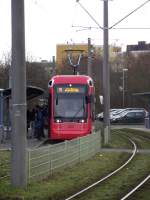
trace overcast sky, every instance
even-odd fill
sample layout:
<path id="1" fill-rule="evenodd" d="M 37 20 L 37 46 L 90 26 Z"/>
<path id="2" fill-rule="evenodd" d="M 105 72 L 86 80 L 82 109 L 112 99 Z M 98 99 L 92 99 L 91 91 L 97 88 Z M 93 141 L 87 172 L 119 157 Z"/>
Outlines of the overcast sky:
<path id="1" fill-rule="evenodd" d="M 103 45 L 103 31 L 100 29 L 82 30 L 84 29 L 79 27 L 98 27 L 95 23 L 81 7 L 75 0 L 25 0 L 25 20 L 26 28 L 25 26 L 26 33 L 26 53 L 36 58 L 37 60 L 42 59 L 51 60 L 52 56 L 56 54 L 56 44 L 65 43 L 87 43 L 87 39 L 89 36 L 92 40 L 92 43 L 98 45 Z M 127 30 L 121 29 L 111 29 L 109 32 L 109 43 L 111 44 L 115 43 L 122 46 L 124 50 L 127 43 L 128 44 L 137 44 L 138 41 L 145 41 L 150 44 L 150 29 Z M 1 27 L 0 36 L 0 60 L 3 53 L 10 52 L 11 46 L 11 0 L 0 0 L 0 23 Z M 110 27 L 125 16 L 131 12 L 147 0 L 109 0 L 109 27 Z M 150 1 L 141 8 L 116 26 L 114 28 L 150 28 Z M 80 2 L 88 11 L 95 19 L 103 27 L 103 0 L 80 0 Z M 75 28 L 71 26 L 80 26 Z"/>

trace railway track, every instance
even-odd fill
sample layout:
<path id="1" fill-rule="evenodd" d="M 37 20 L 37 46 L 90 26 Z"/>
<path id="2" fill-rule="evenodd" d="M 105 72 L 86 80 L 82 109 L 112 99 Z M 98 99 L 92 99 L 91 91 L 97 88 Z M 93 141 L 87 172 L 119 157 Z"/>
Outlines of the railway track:
<path id="1" fill-rule="evenodd" d="M 149 174 L 142 180 L 133 188 L 119 200 L 124 200 L 129 198 L 127 197 L 130 197 L 132 195 L 144 185 L 150 178 L 150 174 Z M 139 135 L 137 136 L 147 141 L 147 139 L 150 143 L 150 137 L 141 135 Z"/>
<path id="2" fill-rule="evenodd" d="M 130 139 L 128 140 L 132 143 L 133 147 L 133 151 L 132 154 L 127 161 L 118 168 L 117 169 L 110 173 L 106 176 L 102 178 L 96 182 L 92 184 L 78 192 L 65 199 L 65 200 L 69 200 L 73 199 L 78 196 L 86 192 L 90 189 L 91 189 L 99 184 L 103 182 L 109 178 L 113 176 L 118 172 L 121 170 L 130 163 L 136 154 L 137 148 L 136 144 L 135 143 L 135 142 Z"/>
<path id="3" fill-rule="evenodd" d="M 116 156 L 113 164 L 115 163 L 115 168 L 111 166 L 110 167 L 106 164 L 112 164 L 112 160 L 110 156 L 107 157 L 107 152 L 103 154 L 102 152 L 98 156 L 98 160 L 100 157 L 100 162 L 97 162 L 95 166 L 91 165 L 93 167 L 88 167 L 88 171 L 90 169 L 90 175 L 93 175 L 92 170 L 94 166 L 96 170 L 97 165 L 99 165 L 95 178 L 92 179 L 88 175 L 88 181 L 82 182 L 84 184 L 80 184 L 80 177 L 79 184 L 75 188 L 71 188 L 70 185 L 75 185 L 76 181 L 74 181 L 74 184 L 69 184 L 69 188 L 67 191 L 67 183 L 64 193 L 59 195 L 57 193 L 55 198 L 53 195 L 54 199 L 62 199 L 69 200 L 73 199 L 92 200 L 97 200 L 101 199 L 106 200 L 113 200 L 136 199 L 149 200 L 146 198 L 139 198 L 139 195 L 144 194 L 146 190 L 149 195 L 149 190 L 150 176 L 149 172 L 150 162 L 149 155 L 141 151 L 145 151 L 148 149 L 143 149 L 145 143 L 146 143 L 145 148 L 150 147 L 150 141 L 146 134 L 134 134 L 127 131 L 115 131 L 119 133 L 112 135 L 112 145 L 113 149 L 112 154 Z M 5 159 L 5 166 L 0 165 L 0 168 L 5 168 L 9 165 L 6 163 L 9 159 L 8 155 L 6 155 Z M 101 168 L 101 161 L 104 161 L 102 157 L 110 161 L 106 162 L 103 168 Z M 97 181 L 93 183 L 91 181 L 96 179 L 99 176 L 103 177 Z M 127 161 L 122 164 L 119 164 L 120 162 L 126 159 Z M 120 147 L 120 150 L 124 150 L 126 147 L 128 151 L 122 151 L 118 152 Z M 89 182 L 89 186 L 83 189 L 83 185 L 87 185 Z M 0 174 L 2 175 L 7 175 L 6 171 Z M 135 166 L 140 165 L 136 169 L 134 173 Z M 108 172 L 111 168 L 115 171 Z M 130 183 L 131 177 L 133 177 L 133 181 Z M 85 179 L 87 176 L 87 172 L 84 175 Z M 115 152 L 115 148 L 117 148 L 115 155 L 113 152 Z M 76 189 L 79 192 L 74 193 Z M 75 176 L 77 181 L 79 179 Z M 71 190 L 73 195 L 69 196 L 71 194 Z M 144 160 L 145 164 L 142 164 Z M 0 164 L 2 164 L 1 160 Z M 78 188 L 82 188 L 81 190 Z M 65 195 L 68 194 L 68 196 Z"/>
<path id="4" fill-rule="evenodd" d="M 121 200 L 125 200 L 126 199 L 132 195 L 134 193 L 147 182 L 150 178 L 150 174 L 145 178 L 135 187 L 121 198 Z"/>
<path id="5" fill-rule="evenodd" d="M 135 156 L 136 155 L 137 155 L 141 148 L 140 149 L 140 145 L 135 143 L 136 139 L 134 138 L 135 142 L 134 140 L 129 138 L 129 141 L 132 143 L 133 147 L 132 154 L 130 158 L 129 158 L 127 162 L 126 162 L 117 169 L 112 172 L 106 176 L 94 183 L 83 189 L 67 198 L 64 200 L 68 200 L 75 199 L 77 196 L 80 200 L 80 196 L 81 198 L 87 194 L 88 194 L 88 191 L 93 189 L 101 183 L 101 184 L 105 181 L 109 179 L 111 182 L 111 178 L 124 168 L 132 161 Z M 121 194 L 119 195 L 122 196 L 117 199 L 123 200 L 127 199 L 132 195 L 136 193 L 139 189 L 139 188 L 143 187 L 144 184 L 149 180 L 150 180 L 150 174 L 147 174 L 142 180 L 140 179 L 137 184 L 129 188 L 131 189 L 129 190 L 122 195 Z M 150 138 L 148 137 L 146 137 L 139 135 L 135 137 L 141 138 L 145 140 L 150 141 Z M 123 131 L 125 138 L 126 136 L 126 132 Z M 131 137 L 130 133 L 127 137 Z M 90 199 L 89 197 L 88 199 Z M 106 183 L 107 185 L 107 182 Z"/>

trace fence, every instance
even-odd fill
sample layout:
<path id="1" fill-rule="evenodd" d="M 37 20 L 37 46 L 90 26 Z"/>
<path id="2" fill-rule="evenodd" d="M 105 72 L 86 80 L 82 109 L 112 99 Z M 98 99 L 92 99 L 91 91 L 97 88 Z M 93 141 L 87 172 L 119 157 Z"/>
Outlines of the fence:
<path id="1" fill-rule="evenodd" d="M 42 179 L 52 174 L 57 171 L 59 171 L 64 168 L 67 167 L 72 166 L 75 164 L 90 158 L 98 152 L 100 151 L 101 145 L 101 134 L 100 130 L 89 135 L 88 135 L 81 138 L 74 139 L 70 141 L 66 141 L 58 144 L 46 146 L 47 147 L 41 147 L 37 149 L 32 150 L 28 149 L 28 182 L 29 182 Z"/>

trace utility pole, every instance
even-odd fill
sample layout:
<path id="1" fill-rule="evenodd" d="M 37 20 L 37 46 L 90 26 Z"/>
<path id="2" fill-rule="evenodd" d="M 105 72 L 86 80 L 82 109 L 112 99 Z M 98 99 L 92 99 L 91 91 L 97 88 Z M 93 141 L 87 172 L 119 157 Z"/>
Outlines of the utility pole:
<path id="1" fill-rule="evenodd" d="M 129 71 L 128 70 L 127 68 L 123 68 L 123 74 L 122 81 L 122 85 L 123 99 L 122 105 L 123 109 L 125 105 L 125 90 L 126 92 L 125 83 L 125 72 Z"/>
<path id="2" fill-rule="evenodd" d="M 53 56 L 52 59 L 53 66 L 52 67 L 52 76 L 56 75 L 56 67 L 55 56 Z"/>
<path id="3" fill-rule="evenodd" d="M 108 0 L 103 0 L 104 5 L 103 10 L 104 8 L 104 17 L 103 34 L 103 89 L 104 107 L 104 143 L 107 145 L 110 139 L 110 79 L 109 62 L 109 54 L 108 37 Z"/>
<path id="4" fill-rule="evenodd" d="M 103 27 L 99 25 L 99 24 L 83 5 L 78 1 L 80 0 L 76 0 L 76 1 L 80 6 L 88 15 L 95 23 L 98 27 L 99 28 L 103 30 L 104 39 L 103 50 L 103 86 L 104 112 L 104 143 L 106 144 L 109 142 L 110 138 L 110 113 L 109 115 L 110 109 L 110 74 L 108 62 L 109 55 L 108 40 L 108 30 L 113 28 L 125 19 L 141 8 L 146 4 L 150 2 L 150 0 L 148 0 L 143 3 L 139 6 L 124 17 L 108 28 L 108 1 L 110 0 L 102 0 L 104 3 L 104 25 Z M 90 29 L 92 28 L 90 27 L 89 27 Z"/>
<path id="5" fill-rule="evenodd" d="M 25 55 L 25 39 L 24 12 L 24 0 L 11 0 L 12 26 L 12 61 L 11 65 L 12 71 L 12 78 L 13 76 L 12 83 L 12 170 L 11 177 L 12 185 L 16 187 L 25 187 L 27 183 L 27 176 L 26 147 L 26 143 L 27 145 L 26 138 L 27 123 L 26 116 L 26 78 Z"/>
<path id="6" fill-rule="evenodd" d="M 91 52 L 92 54 L 91 49 L 91 40 L 92 39 L 88 38 L 88 66 L 87 73 L 92 79 L 92 67 L 91 69 L 92 65 L 92 57 Z"/>

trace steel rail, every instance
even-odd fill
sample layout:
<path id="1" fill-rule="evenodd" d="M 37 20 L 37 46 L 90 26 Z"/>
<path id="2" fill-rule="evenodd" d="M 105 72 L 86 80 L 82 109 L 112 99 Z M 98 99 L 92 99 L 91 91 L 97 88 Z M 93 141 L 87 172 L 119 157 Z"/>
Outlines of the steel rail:
<path id="1" fill-rule="evenodd" d="M 146 135 L 137 135 L 137 136 L 142 138 L 148 141 L 150 141 L 150 138 L 145 136 Z"/>
<path id="2" fill-rule="evenodd" d="M 125 200 L 126 199 L 139 189 L 140 187 L 150 179 L 150 174 L 144 179 L 133 189 L 121 198 L 120 200 Z M 140 137 L 144 139 L 149 141 L 150 139 L 150 138 L 146 137 L 147 136 L 138 135 L 138 137 Z"/>
<path id="3" fill-rule="evenodd" d="M 134 157 L 137 151 L 137 147 L 135 143 L 129 138 L 129 139 L 133 146 L 133 152 L 130 158 L 122 165 L 114 171 L 109 174 L 96 182 L 87 187 L 76 193 L 65 199 L 66 200 L 70 200 L 76 197 L 90 189 L 94 187 L 100 183 L 104 181 L 112 176 L 118 172 L 126 166 Z"/>
<path id="4" fill-rule="evenodd" d="M 142 181 L 133 189 L 127 194 L 119 200 L 124 200 L 128 198 L 130 196 L 138 189 L 147 181 L 148 181 L 149 177 L 150 179 L 150 174 Z"/>

